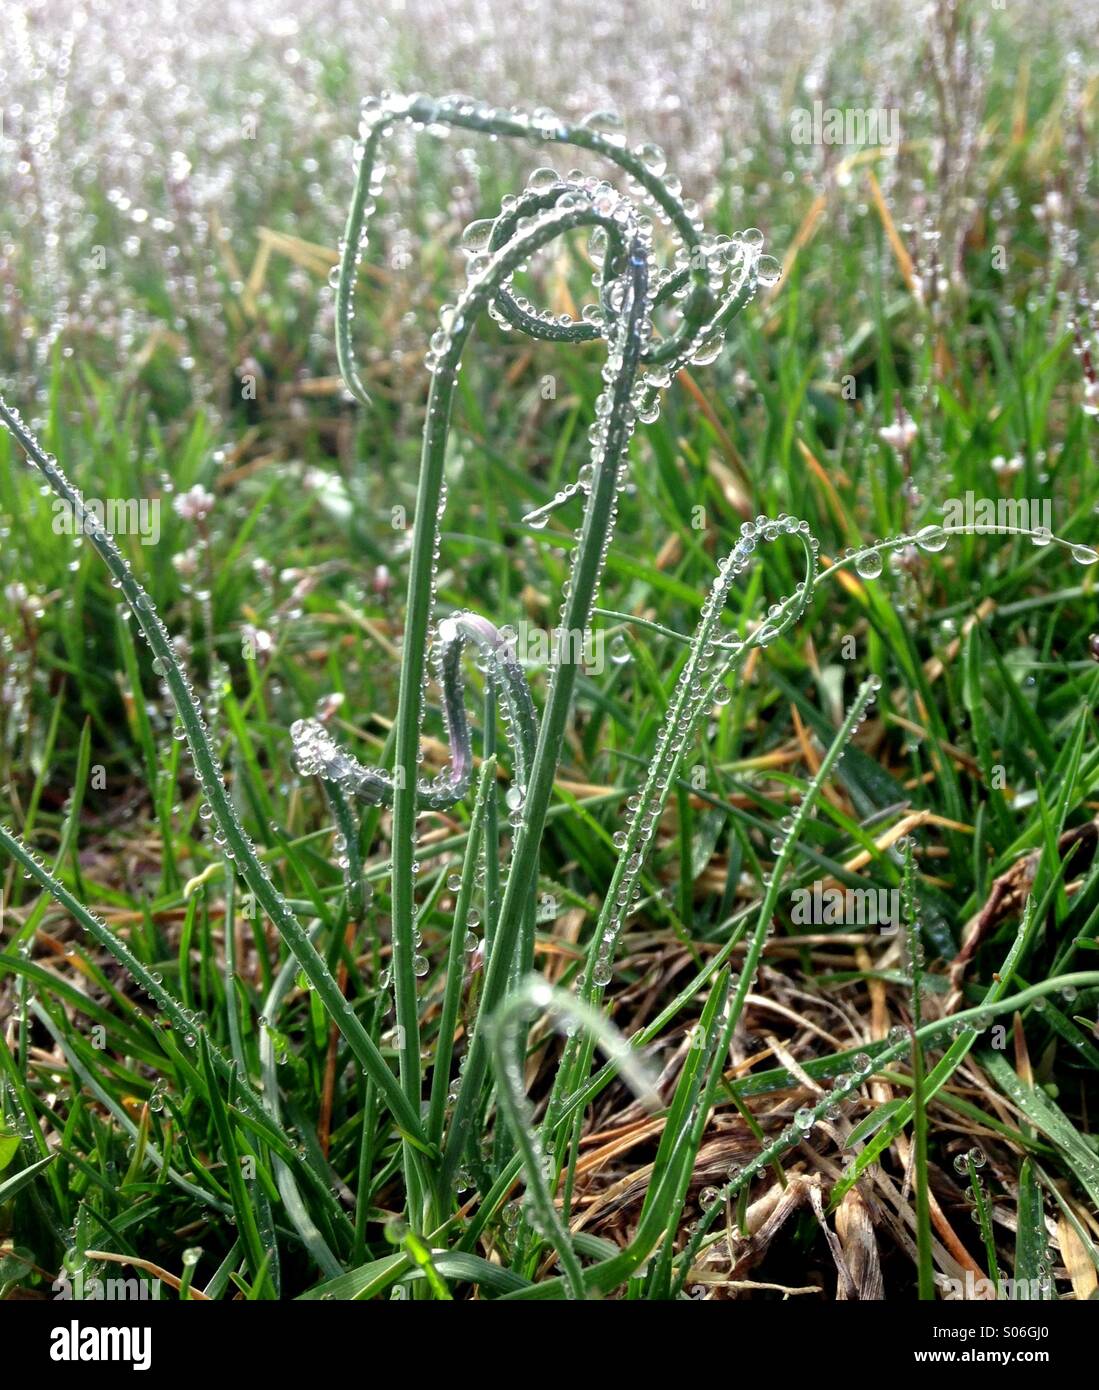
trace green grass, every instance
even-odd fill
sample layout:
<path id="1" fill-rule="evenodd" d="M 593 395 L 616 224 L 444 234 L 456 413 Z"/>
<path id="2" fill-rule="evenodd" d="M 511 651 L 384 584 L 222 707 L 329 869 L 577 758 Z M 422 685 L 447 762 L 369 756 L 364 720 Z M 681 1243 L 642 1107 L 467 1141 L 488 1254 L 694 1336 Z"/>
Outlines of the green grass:
<path id="1" fill-rule="evenodd" d="M 883 543 L 883 577 L 863 579 L 848 552 L 920 531 L 951 497 L 1051 498 L 1057 538 L 1094 546 L 1099 487 L 1069 317 L 1085 268 L 1056 262 L 1032 210 L 1067 152 L 1046 139 L 1058 73 L 1035 66 L 1024 125 L 990 124 L 981 158 L 991 200 L 1013 189 L 1010 274 L 990 268 L 990 233 L 974 232 L 960 287 L 931 309 L 910 294 L 859 165 L 777 287 L 738 316 L 724 356 L 668 388 L 658 421 L 638 428 L 593 622 L 622 659 L 577 677 L 572 715 L 547 713 L 546 672 L 528 671 L 542 725 L 560 723 L 562 753 L 543 755 L 544 826 L 521 840 L 509 898 L 507 780 L 515 758 L 478 665 L 464 676 L 478 768 L 469 796 L 416 822 L 411 798 L 354 816 L 293 767 L 289 726 L 342 696 L 329 727 L 370 766 L 401 767 L 415 741 L 429 551 L 411 554 L 397 508 L 415 515 L 425 372 L 370 357 L 410 305 L 398 276 L 364 274 L 352 344 L 370 406 L 322 395 L 300 413 L 239 400 L 220 422 L 184 404 L 166 347 L 125 381 L 89 353 L 55 357 L 36 414 L 44 443 L 89 497 L 162 497 L 160 546 L 120 538 L 126 562 L 187 654 L 232 809 L 272 885 L 234 883 L 201 806 L 223 783 L 210 766 L 199 788 L 151 659 L 97 555 L 51 529 L 52 509 L 8 434 L 1 436 L 4 820 L 53 875 L 5 832 L 0 1267 L 4 1292 L 42 1297 L 58 1270 L 111 1273 L 89 1250 L 150 1262 L 213 1297 L 512 1297 L 724 1295 L 732 1264 L 725 1233 L 775 1184 L 825 1171 L 828 1222 L 856 1183 L 911 1225 L 914 1256 L 882 1225 L 875 1233 L 887 1298 L 912 1299 L 968 1267 L 1079 1297 L 1045 1221 L 1062 1213 L 1098 1269 L 1099 1155 L 1087 1125 L 1096 1105 L 1099 863 L 1085 828 L 1096 818 L 1094 567 L 1020 535 L 953 535 L 943 550 Z M 521 519 L 571 483 L 586 460 L 603 347 L 527 342 L 482 321 L 455 387 L 451 438 L 435 437 L 429 464 L 448 486 L 436 587 L 438 610 L 550 628 L 576 551 L 580 499 L 537 528 Z M 687 642 L 744 517 L 788 513 L 809 523 L 823 569 L 794 622 L 804 562 L 793 537 L 762 546 L 715 619 L 723 640 L 749 640 L 728 700 L 698 706 L 702 725 L 677 764 L 660 762 L 660 733 L 698 650 Z M 906 891 L 926 964 L 873 927 L 793 921 L 792 890 L 818 881 Z M 818 1226 L 792 1221 L 752 1258 L 748 1278 L 835 1290 L 835 1268 Z M 652 779 L 669 797 L 605 971 L 599 947 L 635 844 L 614 839 Z M 266 328 L 271 378 L 288 382 L 303 359 L 280 252 L 248 333 Z M 520 982 L 531 968 L 612 1022 L 610 1061 L 598 1063 L 587 1029 L 561 1039 L 542 1014 L 560 996 Z M 462 279 L 450 245 L 424 238 L 418 320 L 424 345 Z M 573 242 L 568 256 L 534 261 L 522 287 L 537 304 L 587 287 Z M 781 256 L 808 212 L 810 190 L 772 181 L 767 244 Z M 613 1050 L 629 1036 L 659 1097 L 640 1110 Z M 948 975 L 969 924 L 1015 874 L 958 981 Z M 169 504 L 197 483 L 217 495 L 206 534 Z M 903 405 L 919 427 L 909 460 L 878 437 Z M 428 772 L 441 766 L 442 695 L 428 687 Z M 771 603 L 784 604 L 782 631 L 762 648 L 752 634 Z M 501 946 L 486 970 L 464 943 L 469 929 Z M 428 144 L 419 145 L 417 177 L 445 181 Z M 1079 232 L 1094 243 L 1095 207 L 1080 203 Z M 291 244 L 319 290 L 328 270 Z M 914 837 L 909 883 L 897 839 Z M 477 1028 L 484 1054 L 460 1072 Z M 248 312 L 227 287 L 231 323 Z"/>

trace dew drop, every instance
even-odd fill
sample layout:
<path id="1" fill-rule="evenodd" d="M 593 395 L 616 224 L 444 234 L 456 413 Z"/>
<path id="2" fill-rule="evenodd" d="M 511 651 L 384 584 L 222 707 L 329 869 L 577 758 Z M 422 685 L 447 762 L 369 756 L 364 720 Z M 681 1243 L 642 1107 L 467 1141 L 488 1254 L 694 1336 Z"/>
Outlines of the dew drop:
<path id="1" fill-rule="evenodd" d="M 881 553 L 876 550 L 865 550 L 859 554 L 856 560 L 855 567 L 859 575 L 866 579 L 878 578 L 881 574 L 883 567 L 883 561 Z"/>
<path id="2" fill-rule="evenodd" d="M 756 276 L 758 283 L 764 286 L 772 286 L 780 280 L 782 273 L 781 263 L 775 258 L 769 255 L 761 255 L 756 262 Z"/>
<path id="3" fill-rule="evenodd" d="M 930 524 L 921 529 L 916 536 L 916 542 L 921 549 L 928 552 L 940 552 L 945 548 L 948 538 L 941 526 Z"/>
<path id="4" fill-rule="evenodd" d="M 651 143 L 646 143 L 639 146 L 634 153 L 648 172 L 659 178 L 665 171 L 667 167 L 667 160 L 663 149 L 658 145 Z"/>
<path id="5" fill-rule="evenodd" d="M 560 176 L 554 168 L 547 166 L 543 166 L 533 171 L 527 181 L 527 188 L 536 192 L 546 191 L 560 181 Z"/>
<path id="6" fill-rule="evenodd" d="M 627 664 L 631 658 L 629 646 L 624 636 L 619 632 L 612 640 L 609 650 L 610 658 L 613 664 L 620 666 Z"/>
<path id="7" fill-rule="evenodd" d="M 463 250 L 472 256 L 484 251 L 488 245 L 495 222 L 491 219 L 479 219 L 468 224 L 463 231 L 461 237 L 461 245 Z"/>

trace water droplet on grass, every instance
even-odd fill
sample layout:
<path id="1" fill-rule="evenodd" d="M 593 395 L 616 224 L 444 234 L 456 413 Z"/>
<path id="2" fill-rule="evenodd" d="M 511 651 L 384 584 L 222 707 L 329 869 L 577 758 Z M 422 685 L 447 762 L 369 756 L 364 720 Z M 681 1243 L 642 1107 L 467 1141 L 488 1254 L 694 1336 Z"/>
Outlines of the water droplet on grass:
<path id="1" fill-rule="evenodd" d="M 780 280 L 782 273 L 781 263 L 775 258 L 769 255 L 761 255 L 756 262 L 756 275 L 758 283 L 766 287 L 772 286 Z"/>
<path id="2" fill-rule="evenodd" d="M 560 177 L 557 171 L 549 166 L 543 166 L 533 171 L 527 181 L 527 188 L 535 192 L 546 191 L 560 181 Z"/>
<path id="3" fill-rule="evenodd" d="M 635 155 L 648 172 L 657 177 L 663 175 L 667 167 L 667 159 L 664 151 L 660 146 L 653 143 L 646 143 L 637 147 Z"/>
<path id="4" fill-rule="evenodd" d="M 883 561 L 881 553 L 876 550 L 867 550 L 860 553 L 857 558 L 855 564 L 856 571 L 862 578 L 869 579 L 876 578 L 881 575 L 883 567 Z"/>
<path id="5" fill-rule="evenodd" d="M 919 547 L 925 551 L 934 553 L 942 551 L 945 547 L 948 539 L 941 526 L 931 524 L 921 529 L 917 534 L 916 541 Z"/>
<path id="6" fill-rule="evenodd" d="M 486 250 L 490 239 L 494 225 L 493 219 L 480 219 L 467 224 L 461 235 L 461 245 L 463 250 L 472 256 Z"/>

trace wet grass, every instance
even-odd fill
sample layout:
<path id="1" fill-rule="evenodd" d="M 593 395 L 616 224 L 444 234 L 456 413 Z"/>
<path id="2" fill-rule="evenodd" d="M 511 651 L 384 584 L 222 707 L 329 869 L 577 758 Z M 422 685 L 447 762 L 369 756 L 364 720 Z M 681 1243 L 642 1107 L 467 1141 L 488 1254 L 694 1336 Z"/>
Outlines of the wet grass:
<path id="1" fill-rule="evenodd" d="M 888 551 L 878 579 L 848 567 L 815 592 L 807 618 L 751 657 L 678 770 L 604 994 L 610 1020 L 641 1049 L 659 1095 L 646 1109 L 606 1065 L 545 1132 L 555 1193 L 572 1235 L 559 1272 L 543 1195 L 523 1209 L 521 1157 L 487 1087 L 477 1096 L 484 1143 L 464 1162 L 446 1212 L 408 1205 L 408 1139 L 269 922 L 229 880 L 156 674 L 97 558 L 52 528 L 53 506 L 2 436 L 5 817 L 72 898 L 59 907 L 14 858 L 5 881 L 2 998 L 4 1288 L 40 1298 L 60 1269 L 111 1273 L 102 1251 L 185 1277 L 209 1296 L 556 1296 L 594 1269 L 594 1288 L 623 1297 L 775 1297 L 774 1286 L 912 1299 L 939 1277 L 1019 1277 L 1047 1297 L 1090 1297 L 1099 1260 L 1099 1161 L 1093 1139 L 1099 865 L 1095 853 L 1094 567 L 1025 537 L 986 534 Z M 990 122 L 981 172 L 1010 232 L 1008 270 L 994 269 L 992 226 L 972 230 L 961 285 L 921 302 L 898 247 L 927 256 L 918 233 L 881 215 L 864 161 L 833 186 L 813 224 L 810 189 L 772 183 L 765 227 L 788 272 L 738 319 L 721 359 L 677 377 L 658 421 L 637 431 L 596 617 L 611 656 L 602 672 L 583 675 L 539 846 L 534 968 L 559 989 L 577 985 L 614 871 L 627 800 L 639 793 L 714 567 L 748 517 L 785 511 L 808 522 L 825 558 L 938 521 L 949 498 L 1049 498 L 1058 538 L 1096 543 L 1095 420 L 1081 410 L 1083 375 L 1071 325 L 1087 265 L 1059 259 L 1038 208 L 1065 152 L 1052 133 L 1056 74 L 1036 72 L 1021 123 Z M 391 762 L 428 334 L 456 282 L 457 225 L 419 240 L 415 276 L 366 269 L 354 331 L 370 410 L 352 407 L 305 362 L 282 276 L 294 264 L 320 293 L 336 253 L 286 235 L 252 294 L 227 295 L 243 343 L 265 344 L 261 399 L 233 397 L 220 422 L 179 406 L 179 370 L 166 343 L 121 376 L 82 356 L 55 359 L 37 414 L 43 439 L 90 497 L 161 497 L 161 544 L 119 543 L 175 636 L 219 732 L 229 794 L 259 856 L 395 1076 L 399 1049 L 383 972 L 391 965 L 390 812 L 368 811 L 360 835 L 370 906 L 351 910 L 331 806 L 291 765 L 290 724 L 317 711 L 365 763 Z M 471 609 L 501 624 L 552 627 L 574 543 L 572 511 L 538 529 L 521 520 L 578 474 L 599 385 L 600 348 L 515 342 L 486 323 L 458 385 L 437 590 L 441 609 Z M 420 829 L 418 1019 L 431 1144 L 480 1005 L 484 973 L 476 954 L 455 951 L 497 870 L 478 866 L 477 837 L 509 834 L 503 780 L 497 796 L 434 813 Z M 911 838 L 910 907 L 924 955 L 870 921 L 795 921 L 795 887 L 900 888 Z M 729 595 L 723 626 L 742 640 L 799 580 L 791 548 L 774 545 Z M 565 1045 L 539 1014 L 529 1032 L 522 1082 L 540 1120 Z M 565 307 L 584 281 L 566 255 L 534 267 L 531 298 Z M 82 902 L 127 946 L 144 981 L 79 925 Z M 866 677 L 882 684 L 852 743 L 835 740 Z M 439 691 L 428 691 L 427 771 L 445 765 Z M 170 503 L 197 484 L 217 498 L 207 520 L 187 521 Z M 878 431 L 905 416 L 918 426 L 909 449 L 892 447 Z M 373 356 L 415 312 L 408 353 Z M 647 1264 L 623 1259 L 641 1232 L 658 1232 Z M 1093 243 L 1095 207 L 1082 199 L 1069 213 Z M 474 748 L 494 750 L 474 696 Z M 782 854 L 789 871 L 770 896 L 765 882 Z M 781 823 L 812 798 L 792 842 Z M 181 1012 L 151 1007 L 161 986 Z M 546 672 L 528 672 L 540 708 Z"/>

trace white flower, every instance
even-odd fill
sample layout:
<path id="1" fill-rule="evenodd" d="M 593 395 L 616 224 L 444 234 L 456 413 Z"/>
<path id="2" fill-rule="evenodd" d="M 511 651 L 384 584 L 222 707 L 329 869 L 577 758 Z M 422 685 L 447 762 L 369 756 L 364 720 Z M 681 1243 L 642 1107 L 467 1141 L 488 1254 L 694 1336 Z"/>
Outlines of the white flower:
<path id="1" fill-rule="evenodd" d="M 322 722 L 326 723 L 332 719 L 342 706 L 345 700 L 345 695 L 341 692 L 333 692 L 318 699 L 315 708 L 315 717 Z"/>
<path id="2" fill-rule="evenodd" d="M 178 553 L 172 557 L 172 565 L 180 576 L 185 579 L 193 578 L 198 568 L 198 552 L 193 548 Z"/>
<path id="3" fill-rule="evenodd" d="M 265 629 L 259 628 L 252 624 L 242 624 L 242 642 L 251 649 L 257 659 L 261 660 L 269 655 L 274 647 L 274 639 L 271 633 Z"/>
<path id="4" fill-rule="evenodd" d="M 188 491 L 180 495 L 174 500 L 173 507 L 177 514 L 185 520 L 197 522 L 206 518 L 212 510 L 215 502 L 214 496 L 200 485 L 196 485 Z"/>
<path id="5" fill-rule="evenodd" d="M 910 449 L 918 433 L 918 427 L 911 417 L 905 415 L 879 430 L 879 437 L 888 445 L 898 452 L 905 452 Z"/>
<path id="6" fill-rule="evenodd" d="M 1035 218 L 1040 221 L 1056 221 L 1060 219 L 1064 210 L 1064 201 L 1060 193 L 1052 189 L 1046 196 L 1043 202 L 1032 209 Z"/>

